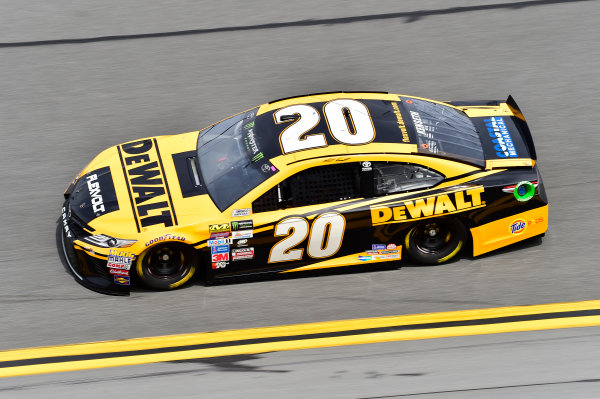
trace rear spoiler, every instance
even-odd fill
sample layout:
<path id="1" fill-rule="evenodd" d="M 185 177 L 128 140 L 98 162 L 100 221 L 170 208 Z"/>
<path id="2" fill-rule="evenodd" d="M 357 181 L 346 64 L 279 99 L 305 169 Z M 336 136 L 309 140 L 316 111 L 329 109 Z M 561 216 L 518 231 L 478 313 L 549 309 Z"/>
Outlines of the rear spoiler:
<path id="1" fill-rule="evenodd" d="M 446 101 L 447 104 L 460 108 L 465 108 L 464 110 L 472 117 L 473 113 L 466 109 L 471 107 L 471 111 L 480 107 L 486 115 L 485 109 L 489 107 L 493 108 L 500 107 L 504 107 L 507 112 L 510 111 L 515 117 L 511 118 L 523 141 L 527 149 L 529 156 L 533 161 L 537 161 L 537 156 L 531 133 L 526 121 L 519 107 L 513 97 L 509 95 L 506 101 L 494 100 L 457 101 Z"/>
<path id="2" fill-rule="evenodd" d="M 526 144 L 528 148 L 531 160 L 532 159 L 537 161 L 537 157 L 531 133 L 527 123 L 521 111 L 513 97 L 509 95 L 506 101 L 507 105 L 516 117 L 515 123 L 519 129 Z"/>

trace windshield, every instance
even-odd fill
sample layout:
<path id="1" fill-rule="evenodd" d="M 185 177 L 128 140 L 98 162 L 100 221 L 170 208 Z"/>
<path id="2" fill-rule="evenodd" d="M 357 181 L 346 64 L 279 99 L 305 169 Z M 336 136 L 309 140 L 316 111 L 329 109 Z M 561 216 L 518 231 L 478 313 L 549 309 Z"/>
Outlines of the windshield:
<path id="1" fill-rule="evenodd" d="M 257 107 L 229 118 L 205 129 L 199 133 L 197 150 L 201 174 L 210 196 L 220 210 L 224 210 L 244 195 L 278 171 L 264 156 L 256 132 L 256 115 Z"/>
<path id="2" fill-rule="evenodd" d="M 449 106 L 413 98 L 403 98 L 402 103 L 411 117 L 417 136 L 417 143 L 419 152 L 432 154 L 473 163 L 480 166 L 486 165 L 480 137 L 473 123 L 465 113 Z"/>

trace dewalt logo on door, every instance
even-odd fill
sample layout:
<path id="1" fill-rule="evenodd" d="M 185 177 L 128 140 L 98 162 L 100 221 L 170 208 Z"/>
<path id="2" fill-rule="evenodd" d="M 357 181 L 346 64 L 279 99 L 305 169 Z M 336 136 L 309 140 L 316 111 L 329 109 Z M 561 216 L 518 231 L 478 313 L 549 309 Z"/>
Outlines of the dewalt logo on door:
<path id="1" fill-rule="evenodd" d="M 407 221 L 460 212 L 485 206 L 485 202 L 482 201 L 481 196 L 485 189 L 481 186 L 449 193 L 443 193 L 433 196 L 402 201 L 392 206 L 370 206 L 372 225 L 392 223 L 399 223 Z"/>

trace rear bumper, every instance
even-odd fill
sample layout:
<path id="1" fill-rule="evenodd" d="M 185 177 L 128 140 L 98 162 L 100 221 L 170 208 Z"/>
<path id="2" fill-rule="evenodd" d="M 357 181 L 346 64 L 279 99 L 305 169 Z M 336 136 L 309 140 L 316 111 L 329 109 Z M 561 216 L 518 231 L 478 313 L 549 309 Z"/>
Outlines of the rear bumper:
<path id="1" fill-rule="evenodd" d="M 107 265 L 107 257 L 99 255 L 92 256 L 85 251 L 74 244 L 72 237 L 68 237 L 64 229 L 61 230 L 61 247 L 65 260 L 73 275 L 76 281 L 87 288 L 100 293 L 114 295 L 129 295 L 130 289 L 129 285 L 116 284 L 116 278 L 111 274 Z"/>
<path id="2" fill-rule="evenodd" d="M 548 204 L 540 207 L 523 212 L 488 223 L 477 227 L 471 228 L 471 232 L 473 241 L 473 256 L 477 256 L 526 239 L 542 235 L 548 230 Z"/>

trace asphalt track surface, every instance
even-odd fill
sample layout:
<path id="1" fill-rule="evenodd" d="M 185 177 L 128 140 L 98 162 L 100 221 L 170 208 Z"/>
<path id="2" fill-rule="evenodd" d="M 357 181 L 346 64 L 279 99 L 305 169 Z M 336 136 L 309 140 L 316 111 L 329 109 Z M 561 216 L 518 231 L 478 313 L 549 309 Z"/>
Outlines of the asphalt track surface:
<path id="1" fill-rule="evenodd" d="M 596 254 L 600 230 L 598 105 L 600 101 L 600 2 L 595 0 L 566 1 L 386 1 L 303 1 L 284 5 L 279 1 L 217 2 L 113 0 L 102 2 L 0 2 L 0 136 L 2 140 L 0 208 L 0 259 L 3 275 L 0 284 L 0 350 L 35 346 L 379 316 L 599 299 L 600 265 Z M 160 293 L 137 290 L 128 298 L 104 296 L 82 288 L 67 274 L 58 256 L 55 234 L 63 190 L 74 176 L 102 149 L 130 139 L 195 130 L 230 114 L 273 99 L 299 94 L 337 90 L 380 90 L 440 99 L 504 99 L 512 93 L 524 112 L 532 130 L 550 203 L 550 233 L 541 241 L 437 267 L 417 267 L 406 263 L 402 269 L 212 286 L 195 285 L 172 292 Z M 399 367 L 407 373 L 424 373 L 405 384 L 383 378 L 376 389 L 335 391 L 340 388 L 324 375 L 304 374 L 322 388 L 314 396 L 362 397 L 440 391 L 452 379 L 452 389 L 592 380 L 600 362 L 597 327 L 423 341 L 265 354 L 266 364 L 294 363 L 293 357 L 307 357 L 307 362 L 356 362 L 355 384 L 369 379 L 372 364 L 416 362 L 423 367 Z M 206 362 L 201 366 L 230 381 L 231 390 L 217 380 L 206 382 L 215 396 L 235 396 L 248 384 L 275 384 L 284 392 L 298 395 L 303 379 L 275 373 L 233 373 Z M 112 387 L 111 375 L 133 375 L 114 384 L 147 387 L 143 375 L 177 372 L 180 364 L 136 366 L 135 371 L 84 371 L 81 376 L 37 377 L 46 382 L 95 378 Z M 551 385 L 538 392 L 529 387 L 515 388 L 514 395 L 574 393 L 579 398 L 598 391 L 598 382 Z M 535 346 L 540 351 L 493 374 L 500 363 Z M 36 377 L 18 377 L 11 386 L 38 385 Z M 179 386 L 195 376 L 164 378 L 163 384 Z M 455 343 L 465 348 L 455 353 L 434 350 Z M 551 363 L 563 359 L 570 372 L 561 374 Z M 474 343 L 483 340 L 496 349 L 481 351 Z M 406 358 L 403 352 L 415 346 L 424 350 Z M 454 364 L 453 379 L 439 376 Z M 490 389 L 472 397 L 503 395 Z M 72 385 L 53 386 L 59 394 Z M 22 395 L 35 395 L 35 391 L 21 390 Z M 468 364 L 469 355 L 479 360 Z"/>

